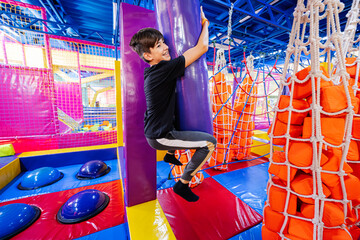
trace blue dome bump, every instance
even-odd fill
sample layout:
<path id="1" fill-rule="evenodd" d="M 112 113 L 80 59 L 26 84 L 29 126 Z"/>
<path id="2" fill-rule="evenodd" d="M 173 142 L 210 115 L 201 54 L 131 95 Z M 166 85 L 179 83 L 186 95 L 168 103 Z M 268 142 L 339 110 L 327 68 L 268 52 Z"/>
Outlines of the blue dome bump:
<path id="1" fill-rule="evenodd" d="M 50 185 L 58 181 L 63 178 L 64 175 L 60 171 L 55 168 L 49 167 L 42 167 L 26 173 L 17 187 L 21 190 L 31 190 L 36 189 Z"/>
<path id="2" fill-rule="evenodd" d="M 8 239 L 14 236 L 27 228 L 36 221 L 39 217 L 41 213 L 40 209 L 37 207 L 22 203 L 15 203 L 6 205 L 0 207 L 0 239 Z"/>
<path id="3" fill-rule="evenodd" d="M 71 224 L 81 222 L 89 219 L 93 217 L 105 209 L 109 203 L 110 199 L 106 194 L 98 190 L 92 189 L 89 189 L 82 191 L 75 194 L 67 200 L 67 201 L 60 209 L 57 214 L 57 219 L 60 223 L 67 224 Z"/>
<path id="4" fill-rule="evenodd" d="M 85 163 L 80 169 L 76 176 L 76 177 L 81 180 L 90 179 L 94 179 L 105 175 L 110 172 L 110 167 L 106 166 L 108 165 L 102 161 L 98 160 L 93 160 Z"/>

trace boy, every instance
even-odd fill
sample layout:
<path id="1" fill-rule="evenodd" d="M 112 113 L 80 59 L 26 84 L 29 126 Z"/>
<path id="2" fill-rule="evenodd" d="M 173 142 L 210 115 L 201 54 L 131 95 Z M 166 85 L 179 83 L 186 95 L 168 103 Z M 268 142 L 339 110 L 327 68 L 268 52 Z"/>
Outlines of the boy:
<path id="1" fill-rule="evenodd" d="M 163 36 L 158 30 L 150 28 L 145 28 L 138 31 L 132 38 L 130 44 L 131 48 L 145 61 L 152 66 L 144 70 L 144 88 L 146 99 L 147 108 L 144 120 L 145 125 L 144 129 L 145 135 L 150 146 L 158 150 L 169 150 L 165 156 L 164 161 L 177 165 L 183 165 L 174 155 L 175 150 L 184 149 L 197 149 L 192 158 L 186 166 L 183 174 L 180 179 L 173 187 L 174 192 L 189 202 L 195 202 L 200 198 L 193 193 L 189 187 L 189 183 L 193 177 L 202 166 L 209 158 L 214 150 L 216 143 L 216 139 L 211 135 L 207 133 L 194 131 L 177 131 L 174 126 L 175 104 L 175 96 L 176 82 L 178 78 L 184 75 L 185 68 L 195 61 L 208 51 L 208 27 L 209 23 L 201 8 L 202 30 L 196 46 L 185 51 L 182 56 L 172 59 L 169 54 L 168 46 L 164 42 Z"/>

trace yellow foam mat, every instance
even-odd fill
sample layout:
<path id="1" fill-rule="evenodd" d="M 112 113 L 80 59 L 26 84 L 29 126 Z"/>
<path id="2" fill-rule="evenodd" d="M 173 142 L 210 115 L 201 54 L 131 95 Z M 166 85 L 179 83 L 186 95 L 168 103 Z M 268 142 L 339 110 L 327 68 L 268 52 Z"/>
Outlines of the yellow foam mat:
<path id="1" fill-rule="evenodd" d="M 127 207 L 127 214 L 130 236 L 130 240 L 176 240 L 176 239 L 162 209 L 158 200 L 154 200 L 145 203 L 130 207 Z"/>
<path id="2" fill-rule="evenodd" d="M 6 165 L 0 169 L 0 190 L 13 180 L 14 178 L 20 174 L 21 170 L 20 166 L 20 162 L 19 158 L 18 158 Z"/>
<path id="3" fill-rule="evenodd" d="M 252 140 L 252 145 L 251 152 L 253 153 L 261 156 L 267 154 L 269 154 L 264 157 L 269 158 L 270 156 L 270 139 L 267 133 L 267 132 L 260 131 L 256 130 L 255 132 L 254 130 L 254 137 Z M 279 146 L 275 145 L 273 145 L 274 152 L 275 151 L 283 151 L 283 148 Z M 256 140 L 257 137 L 260 140 Z M 265 145 L 263 144 L 267 143 L 269 144 Z M 263 145 L 263 146 L 259 146 L 259 145 Z M 260 147 L 255 147 L 258 146 Z"/>
<path id="4" fill-rule="evenodd" d="M 163 160 L 165 155 L 166 155 L 167 151 L 163 150 L 158 150 L 157 149 L 156 154 L 157 161 L 162 161 Z"/>
<path id="5" fill-rule="evenodd" d="M 254 133 L 254 137 L 261 138 L 261 139 L 270 140 L 269 136 L 268 136 L 267 132 L 262 131 L 258 130 L 255 130 Z"/>

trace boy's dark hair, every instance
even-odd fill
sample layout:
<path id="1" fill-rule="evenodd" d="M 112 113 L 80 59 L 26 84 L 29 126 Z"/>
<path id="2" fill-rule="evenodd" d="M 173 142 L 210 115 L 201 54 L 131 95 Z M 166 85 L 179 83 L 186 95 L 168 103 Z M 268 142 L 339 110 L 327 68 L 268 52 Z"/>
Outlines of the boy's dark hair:
<path id="1" fill-rule="evenodd" d="M 153 48 L 155 45 L 159 40 L 163 40 L 164 38 L 161 32 L 155 29 L 151 28 L 144 28 L 140 30 L 135 34 L 134 34 L 130 42 L 130 46 L 145 62 L 149 62 L 143 57 L 143 53 L 148 52 L 146 53 L 150 53 L 150 48 Z"/>

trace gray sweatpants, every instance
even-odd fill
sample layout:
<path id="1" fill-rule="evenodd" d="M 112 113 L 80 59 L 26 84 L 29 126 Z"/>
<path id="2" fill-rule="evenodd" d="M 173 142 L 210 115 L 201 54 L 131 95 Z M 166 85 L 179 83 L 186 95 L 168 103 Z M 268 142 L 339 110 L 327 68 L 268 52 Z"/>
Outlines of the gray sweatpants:
<path id="1" fill-rule="evenodd" d="M 210 157 L 215 148 L 216 144 L 216 139 L 211 135 L 207 133 L 195 131 L 181 131 L 171 130 L 164 138 L 154 139 L 147 139 L 149 145 L 155 149 L 160 150 L 167 150 L 171 152 L 176 150 L 187 149 L 197 149 L 192 158 L 186 166 L 183 174 L 181 178 L 188 181 L 191 181 L 192 177 L 196 174 Z"/>

